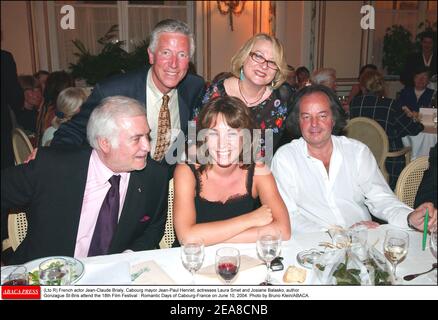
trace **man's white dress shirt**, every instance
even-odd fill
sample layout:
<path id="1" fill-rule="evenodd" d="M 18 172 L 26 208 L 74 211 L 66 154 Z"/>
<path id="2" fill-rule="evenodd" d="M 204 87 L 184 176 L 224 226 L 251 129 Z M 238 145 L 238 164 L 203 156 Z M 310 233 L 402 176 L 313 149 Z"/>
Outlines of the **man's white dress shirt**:
<path id="1" fill-rule="evenodd" d="M 358 222 L 371 219 L 370 213 L 398 227 L 407 228 L 407 215 L 414 210 L 398 200 L 386 182 L 380 171 L 373 155 L 367 146 L 360 142 L 346 137 L 332 136 L 333 150 L 328 174 L 323 162 L 309 155 L 306 142 L 303 138 L 297 139 L 281 147 L 275 154 L 273 158 L 271 168 L 281 195 L 288 209 L 291 220 L 292 233 L 296 234 L 326 230 L 333 225 L 338 225 L 347 228 Z"/>

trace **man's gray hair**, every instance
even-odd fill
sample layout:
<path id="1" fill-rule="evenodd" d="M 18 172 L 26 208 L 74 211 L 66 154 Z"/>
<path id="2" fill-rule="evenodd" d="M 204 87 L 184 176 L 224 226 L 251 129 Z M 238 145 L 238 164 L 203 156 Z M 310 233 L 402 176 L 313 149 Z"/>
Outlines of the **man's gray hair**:
<path id="1" fill-rule="evenodd" d="M 142 115 L 146 117 L 146 111 L 144 106 L 137 100 L 123 96 L 114 96 L 103 99 L 101 102 L 92 112 L 87 125 L 87 138 L 89 143 L 93 149 L 100 150 L 98 139 L 101 138 L 107 138 L 113 148 L 117 148 L 119 143 L 118 139 L 120 131 L 120 127 L 118 123 L 118 119 L 128 117 L 133 117 Z"/>
<path id="2" fill-rule="evenodd" d="M 155 52 L 158 44 L 158 40 L 161 33 L 179 33 L 185 35 L 189 38 L 190 46 L 190 58 L 192 58 L 195 50 L 194 36 L 187 24 L 181 21 L 172 19 L 166 19 L 159 22 L 154 28 L 152 32 L 150 37 L 150 41 L 148 49 L 152 52 Z"/>
<path id="3" fill-rule="evenodd" d="M 332 68 L 322 68 L 313 72 L 311 78 L 311 82 L 314 84 L 320 84 L 324 85 L 328 83 L 328 82 L 332 82 L 336 80 L 336 70 Z"/>

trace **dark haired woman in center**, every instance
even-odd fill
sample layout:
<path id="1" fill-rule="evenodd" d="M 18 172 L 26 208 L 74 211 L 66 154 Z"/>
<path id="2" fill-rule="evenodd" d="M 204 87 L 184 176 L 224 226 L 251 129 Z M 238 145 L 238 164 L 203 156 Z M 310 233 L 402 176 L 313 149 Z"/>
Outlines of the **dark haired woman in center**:
<path id="1" fill-rule="evenodd" d="M 279 193 L 274 179 L 268 168 L 262 163 L 254 163 L 252 154 L 253 146 L 251 139 L 254 124 L 250 112 L 243 102 L 237 98 L 226 96 L 210 100 L 202 109 L 197 122 L 198 140 L 201 140 L 197 147 L 197 164 L 178 164 L 174 174 L 175 192 L 174 215 L 174 226 L 179 242 L 188 236 L 202 238 L 206 246 L 224 242 L 256 242 L 258 228 L 270 225 L 281 231 L 283 240 L 289 240 L 291 233 L 291 227 L 286 207 Z"/>

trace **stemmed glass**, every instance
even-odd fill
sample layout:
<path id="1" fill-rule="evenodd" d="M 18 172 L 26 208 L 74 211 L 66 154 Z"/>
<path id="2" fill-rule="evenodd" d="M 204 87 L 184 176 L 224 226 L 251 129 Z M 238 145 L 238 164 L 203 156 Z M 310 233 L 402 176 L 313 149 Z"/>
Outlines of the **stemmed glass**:
<path id="1" fill-rule="evenodd" d="M 191 283 L 194 284 L 195 282 L 195 274 L 201 267 L 203 263 L 204 257 L 204 244 L 202 239 L 191 239 L 193 240 L 188 240 L 181 245 L 181 256 L 182 262 L 184 266 L 192 275 L 192 279 Z"/>
<path id="2" fill-rule="evenodd" d="M 237 274 L 239 270 L 240 264 L 240 254 L 239 250 L 234 248 L 228 247 L 217 249 L 216 253 L 215 264 L 216 273 L 224 280 L 227 285 L 234 279 Z"/>
<path id="3" fill-rule="evenodd" d="M 267 272 L 266 277 L 264 282 L 260 283 L 260 285 L 271 285 L 270 268 L 271 262 L 280 254 L 281 246 L 281 233 L 279 230 L 270 228 L 263 228 L 258 231 L 257 241 L 256 243 L 257 251 L 259 256 L 266 264 L 267 268 Z"/>
<path id="4" fill-rule="evenodd" d="M 392 265 L 394 282 L 395 280 L 396 284 L 399 280 L 396 276 L 396 269 L 397 265 L 403 261 L 407 254 L 409 245 L 409 236 L 406 232 L 399 230 L 387 230 L 386 233 L 383 248 L 384 246 L 384 252 L 385 256 Z"/>
<path id="5" fill-rule="evenodd" d="M 430 249 L 436 260 L 437 256 L 437 230 L 435 227 L 435 229 L 431 231 L 430 238 Z M 435 281 L 437 281 L 438 274 L 436 270 L 435 269 L 434 274 Z"/>
<path id="6" fill-rule="evenodd" d="M 436 229 L 432 231 L 430 237 L 430 248 L 432 253 L 435 258 L 437 258 L 437 229 Z"/>
<path id="7" fill-rule="evenodd" d="M 5 286 L 26 285 L 28 285 L 28 275 L 27 268 L 24 266 L 21 265 L 17 266 L 11 266 L 4 268 L 2 268 L 1 275 L 1 284 Z"/>

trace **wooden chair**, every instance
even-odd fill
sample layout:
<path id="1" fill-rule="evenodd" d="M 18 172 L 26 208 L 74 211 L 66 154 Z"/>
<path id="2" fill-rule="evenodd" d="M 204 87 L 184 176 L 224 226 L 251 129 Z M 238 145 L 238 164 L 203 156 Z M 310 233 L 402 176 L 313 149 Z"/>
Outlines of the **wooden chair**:
<path id="1" fill-rule="evenodd" d="M 27 232 L 27 220 L 25 212 L 19 212 L 15 213 L 10 213 L 8 216 L 8 238 L 2 241 L 2 252 L 10 247 L 15 251 L 26 236 Z"/>
<path id="2" fill-rule="evenodd" d="M 22 164 L 28 157 L 31 153 L 33 149 L 32 145 L 29 139 L 26 134 L 22 129 L 18 128 L 14 128 L 12 131 L 12 140 L 14 156 L 16 165 Z"/>
<path id="3" fill-rule="evenodd" d="M 168 200 L 167 221 L 166 219 L 165 231 L 164 235 L 161 241 L 160 242 L 160 248 L 171 248 L 176 238 L 173 225 L 173 212 L 174 190 L 174 185 L 173 180 L 172 178 L 169 182 Z"/>
<path id="4" fill-rule="evenodd" d="M 350 120 L 347 125 L 346 130 L 346 136 L 357 140 L 367 145 L 373 154 L 382 173 L 387 182 L 390 180 L 385 165 L 386 158 L 391 157 L 398 157 L 404 155 L 406 158 L 406 165 L 410 162 L 411 147 L 406 147 L 398 151 L 389 152 L 389 142 L 387 134 L 377 121 L 364 117 L 358 117 Z"/>
<path id="5" fill-rule="evenodd" d="M 395 192 L 400 201 L 404 202 L 407 205 L 412 208 L 414 207 L 415 198 L 420 184 L 422 180 L 424 173 L 429 167 L 429 156 L 424 156 L 416 159 L 407 165 L 403 170 L 400 175 L 397 181 Z"/>

